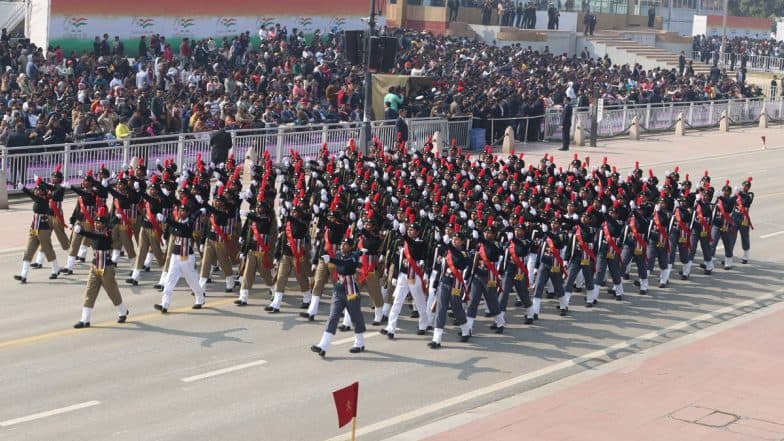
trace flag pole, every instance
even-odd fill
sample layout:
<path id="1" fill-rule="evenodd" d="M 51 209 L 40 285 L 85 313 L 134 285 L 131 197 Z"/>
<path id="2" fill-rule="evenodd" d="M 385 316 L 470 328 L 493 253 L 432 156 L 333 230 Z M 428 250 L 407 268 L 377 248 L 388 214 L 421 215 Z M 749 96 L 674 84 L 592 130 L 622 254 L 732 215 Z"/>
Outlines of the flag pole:
<path id="1" fill-rule="evenodd" d="M 352 441 L 355 441 L 356 439 L 356 416 L 352 418 Z"/>

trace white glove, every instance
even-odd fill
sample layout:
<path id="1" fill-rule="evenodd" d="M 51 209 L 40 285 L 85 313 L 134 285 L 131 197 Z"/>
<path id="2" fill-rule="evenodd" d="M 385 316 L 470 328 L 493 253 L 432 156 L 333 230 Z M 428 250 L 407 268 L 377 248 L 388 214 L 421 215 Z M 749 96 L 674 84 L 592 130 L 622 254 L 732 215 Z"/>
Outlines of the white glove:
<path id="1" fill-rule="evenodd" d="M 434 237 L 437 242 L 441 240 L 441 236 L 439 232 L 436 231 L 434 235 Z"/>
<path id="2" fill-rule="evenodd" d="M 170 194 L 170 192 L 165 188 L 164 188 L 161 190 L 164 195 L 168 197 Z"/>
<path id="3" fill-rule="evenodd" d="M 602 205 L 601 211 L 603 214 L 607 212 L 606 206 L 604 205 Z"/>
<path id="4" fill-rule="evenodd" d="M 477 230 L 472 230 L 472 238 L 475 240 L 479 239 L 479 234 Z"/>
<path id="5" fill-rule="evenodd" d="M 364 222 L 360 218 L 357 222 L 356 227 L 357 225 L 357 229 L 362 230 L 364 229 Z"/>
<path id="6" fill-rule="evenodd" d="M 239 237 L 238 240 L 239 244 L 243 244 L 245 240 L 243 237 Z"/>
<path id="7" fill-rule="evenodd" d="M 314 204 L 312 207 L 313 213 L 317 215 L 318 215 L 320 210 L 318 205 Z"/>
<path id="8" fill-rule="evenodd" d="M 423 218 L 427 216 L 427 214 L 424 209 L 420 209 L 419 214 L 420 217 Z"/>
<path id="9" fill-rule="evenodd" d="M 393 278 L 391 282 L 392 282 L 392 286 L 395 287 L 397 283 L 397 278 Z"/>
<path id="10" fill-rule="evenodd" d="M 460 211 L 459 213 L 459 217 L 463 220 L 467 219 L 467 213 L 464 211 Z"/>
<path id="11" fill-rule="evenodd" d="M 546 233 L 546 231 L 547 233 L 549 229 L 547 225 L 547 224 L 543 224 L 542 227 L 542 231 Z"/>
<path id="12" fill-rule="evenodd" d="M 318 177 L 318 173 L 314 171 L 312 173 L 311 171 L 311 176 L 313 179 L 317 179 Z"/>
<path id="13" fill-rule="evenodd" d="M 349 217 L 349 218 L 351 221 L 355 221 L 357 218 L 356 214 L 354 212 L 350 212 Z"/>
<path id="14" fill-rule="evenodd" d="M 530 214 L 534 216 L 536 216 L 537 212 L 537 210 L 535 208 L 531 207 L 529 211 Z"/>
<path id="15" fill-rule="evenodd" d="M 134 181 L 133 186 L 134 189 L 138 191 L 140 188 L 139 182 L 138 181 Z"/>
<path id="16" fill-rule="evenodd" d="M 202 215 L 206 215 L 207 211 L 205 207 L 204 209 L 203 207 L 199 210 Z"/>
<path id="17" fill-rule="evenodd" d="M 473 220 L 469 219 L 467 224 L 471 229 L 475 228 L 475 224 Z"/>
<path id="18" fill-rule="evenodd" d="M 273 262 L 273 266 L 277 266 L 278 264 L 278 259 L 274 259 Z"/>
<path id="19" fill-rule="evenodd" d="M 292 207 L 293 206 L 291 201 L 287 201 L 283 204 L 287 210 L 290 210 Z"/>
<path id="20" fill-rule="evenodd" d="M 242 217 L 246 217 L 248 215 L 249 211 L 247 210 L 240 210 L 240 216 Z"/>
<path id="21" fill-rule="evenodd" d="M 287 185 L 283 185 L 281 188 L 281 193 L 287 193 L 288 191 L 288 187 Z"/>
<path id="22" fill-rule="evenodd" d="M 514 236 L 514 233 L 512 232 L 507 232 L 507 238 L 508 240 L 512 240 Z"/>
<path id="23" fill-rule="evenodd" d="M 524 201 L 523 200 L 522 205 L 524 209 L 528 209 L 529 205 L 527 201 Z"/>
<path id="24" fill-rule="evenodd" d="M 656 204 L 654 208 L 655 213 L 656 212 L 660 211 L 660 205 L 658 204 Z"/>
<path id="25" fill-rule="evenodd" d="M 202 197 L 201 196 L 197 194 L 196 196 L 195 194 L 195 198 L 196 200 L 199 204 L 203 204 L 203 202 L 204 202 Z"/>
<path id="26" fill-rule="evenodd" d="M 219 169 L 223 169 L 225 168 L 225 164 L 224 163 L 220 163 L 219 165 L 218 163 L 218 167 Z"/>
<path id="27" fill-rule="evenodd" d="M 327 207 L 326 203 L 323 202 L 318 205 L 319 209 L 323 211 L 327 209 Z"/>
<path id="28" fill-rule="evenodd" d="M 116 216 L 115 217 L 118 219 L 122 220 L 123 216 L 119 213 L 118 213 L 114 215 Z"/>
<path id="29" fill-rule="evenodd" d="M 156 216 L 156 218 L 159 222 L 163 222 L 165 219 L 164 215 L 162 213 L 158 213 Z"/>
<path id="30" fill-rule="evenodd" d="M 74 233 L 79 234 L 82 230 L 81 226 L 77 224 L 73 228 Z"/>
<path id="31" fill-rule="evenodd" d="M 241 260 L 245 259 L 245 255 L 244 253 L 240 253 L 239 258 L 240 256 L 240 260 Z"/>
<path id="32" fill-rule="evenodd" d="M 393 221 L 393 229 L 397 230 L 400 225 L 400 223 L 393 215 L 389 214 L 388 216 L 392 216 L 391 220 Z"/>
<path id="33" fill-rule="evenodd" d="M 104 178 L 103 180 L 102 178 L 101 185 L 105 188 L 109 186 L 109 182 L 108 179 Z"/>
<path id="34" fill-rule="evenodd" d="M 285 216 L 287 215 L 287 211 L 284 207 L 280 207 L 279 209 L 279 213 L 281 216 Z"/>
<path id="35" fill-rule="evenodd" d="M 405 234 L 406 230 L 406 225 L 401 223 L 398 228 L 398 230 L 400 234 Z"/>
<path id="36" fill-rule="evenodd" d="M 366 254 L 368 253 L 368 249 L 364 248 L 360 249 L 360 250 L 362 254 Z"/>
<path id="37" fill-rule="evenodd" d="M 629 205 L 631 210 L 635 210 L 637 207 L 636 203 L 634 201 L 630 201 L 630 204 Z"/>
<path id="38" fill-rule="evenodd" d="M 322 255 L 321 258 L 325 263 L 329 263 L 330 259 L 330 256 L 328 255 Z"/>

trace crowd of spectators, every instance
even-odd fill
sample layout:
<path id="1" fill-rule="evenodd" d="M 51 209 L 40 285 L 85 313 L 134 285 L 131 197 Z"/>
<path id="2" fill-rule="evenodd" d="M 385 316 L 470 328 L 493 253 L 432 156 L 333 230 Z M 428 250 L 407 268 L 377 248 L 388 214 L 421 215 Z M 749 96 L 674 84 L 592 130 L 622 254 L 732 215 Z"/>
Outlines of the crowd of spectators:
<path id="1" fill-rule="evenodd" d="M 779 59 L 784 59 L 784 43 L 773 38 L 765 39 L 759 39 L 736 36 L 738 37 L 728 38 L 724 52 L 730 66 L 730 70 L 735 70 L 735 67 L 745 68 L 751 57 L 764 57 L 772 60 Z M 709 64 L 718 64 L 721 50 L 721 37 L 715 36 L 698 35 L 693 38 L 692 49 L 697 54 L 700 60 Z"/>
<path id="2" fill-rule="evenodd" d="M 219 128 L 238 129 L 362 120 L 364 68 L 346 62 L 341 35 L 336 31 L 307 37 L 300 31 L 275 25 L 258 31 L 259 44 L 254 44 L 249 31 L 232 38 L 184 41 L 174 49 L 161 34 L 143 38 L 131 57 L 120 38 L 97 37 L 91 51 L 65 53 L 60 47 L 39 48 L 24 39 L 13 40 L 4 33 L 0 43 L 0 116 L 0 143 L 10 146 L 53 144 L 76 141 L 106 140 L 189 132 L 208 132 Z M 567 95 L 580 107 L 589 104 L 589 89 L 595 84 L 607 104 L 652 103 L 754 96 L 760 92 L 717 71 L 705 76 L 687 68 L 682 75 L 674 69 L 613 64 L 609 58 L 593 59 L 585 52 L 572 56 L 516 45 L 500 47 L 472 40 L 399 29 L 383 29 L 384 33 L 397 37 L 400 46 L 393 73 L 431 77 L 433 85 L 399 93 L 409 117 L 449 117 L 472 114 L 480 121 L 500 117 L 543 117 L 547 108 L 561 104 Z M 539 137 L 537 123 L 529 136 Z"/>

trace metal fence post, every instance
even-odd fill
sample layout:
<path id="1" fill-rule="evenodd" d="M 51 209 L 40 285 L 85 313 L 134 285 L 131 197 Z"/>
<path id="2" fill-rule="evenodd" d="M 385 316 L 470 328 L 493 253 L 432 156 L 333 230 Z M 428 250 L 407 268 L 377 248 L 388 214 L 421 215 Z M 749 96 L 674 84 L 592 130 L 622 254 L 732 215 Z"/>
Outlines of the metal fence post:
<path id="1" fill-rule="evenodd" d="M 440 135 L 438 140 L 440 144 L 434 147 L 439 148 L 439 151 L 443 151 L 449 143 L 446 140 L 449 135 L 449 123 L 447 119 L 442 119 L 441 124 Z"/>
<path id="2" fill-rule="evenodd" d="M 123 138 L 123 143 L 122 164 L 126 165 L 127 166 L 131 164 L 129 164 L 130 158 L 129 159 L 130 144 L 130 139 L 126 138 L 124 140 Z"/>
<path id="3" fill-rule="evenodd" d="M 328 141 L 328 129 L 326 125 L 322 128 L 322 145 L 327 145 Z M 364 132 L 365 124 L 361 125 L 362 129 L 361 132 Z M 364 136 L 360 139 L 367 139 Z"/>
<path id="4" fill-rule="evenodd" d="M 644 122 L 640 120 L 640 124 L 650 125 L 651 114 L 651 110 L 652 106 L 649 102 L 646 106 L 646 111 L 645 118 Z"/>
<path id="5" fill-rule="evenodd" d="M 688 114 L 688 118 L 687 120 L 690 125 L 694 125 L 693 117 L 694 107 L 694 103 L 690 101 L 689 106 Z"/>
<path id="6" fill-rule="evenodd" d="M 179 135 L 178 138 L 176 158 L 176 162 L 181 170 L 185 169 L 184 159 L 185 141 L 185 135 Z"/>
<path id="7" fill-rule="evenodd" d="M 709 120 L 709 125 L 711 125 L 713 124 L 714 112 L 714 101 L 710 101 L 709 110 L 709 117 L 708 122 Z"/>
<path id="8" fill-rule="evenodd" d="M 276 152 L 276 161 L 280 163 L 283 159 L 283 127 L 278 127 L 277 133 Z"/>
<path id="9" fill-rule="evenodd" d="M 752 120 L 752 119 L 749 112 L 749 100 L 747 97 L 745 100 L 744 110 L 744 114 L 748 120 Z"/>
<path id="10" fill-rule="evenodd" d="M 71 147 L 70 144 L 65 144 L 64 148 L 62 166 L 63 182 L 67 183 L 69 177 L 70 165 L 70 151 Z M 3 160 L 4 164 L 3 163 L 3 168 L 5 168 L 5 154 L 4 152 Z"/>
<path id="11" fill-rule="evenodd" d="M 230 153 L 235 153 L 235 157 L 236 155 L 235 151 L 236 152 L 235 148 L 237 144 L 237 135 L 236 131 L 233 130 L 229 132 L 230 134 L 231 139 L 232 143 L 232 148 L 230 149 Z"/>

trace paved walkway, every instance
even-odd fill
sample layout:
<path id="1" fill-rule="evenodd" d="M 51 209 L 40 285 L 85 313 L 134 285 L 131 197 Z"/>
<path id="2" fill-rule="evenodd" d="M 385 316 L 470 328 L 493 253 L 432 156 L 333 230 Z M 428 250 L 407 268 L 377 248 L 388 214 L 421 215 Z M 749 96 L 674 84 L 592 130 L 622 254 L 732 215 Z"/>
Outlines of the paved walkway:
<path id="1" fill-rule="evenodd" d="M 701 340 L 650 357 L 640 363 L 620 361 L 614 371 L 445 432 L 428 439 L 432 441 L 482 440 L 487 441 L 518 440 L 703 440 L 708 441 L 731 440 L 784 440 L 784 434 L 784 350 L 784 305 L 769 306 L 773 311 L 738 319 L 742 324 L 728 328 Z"/>

